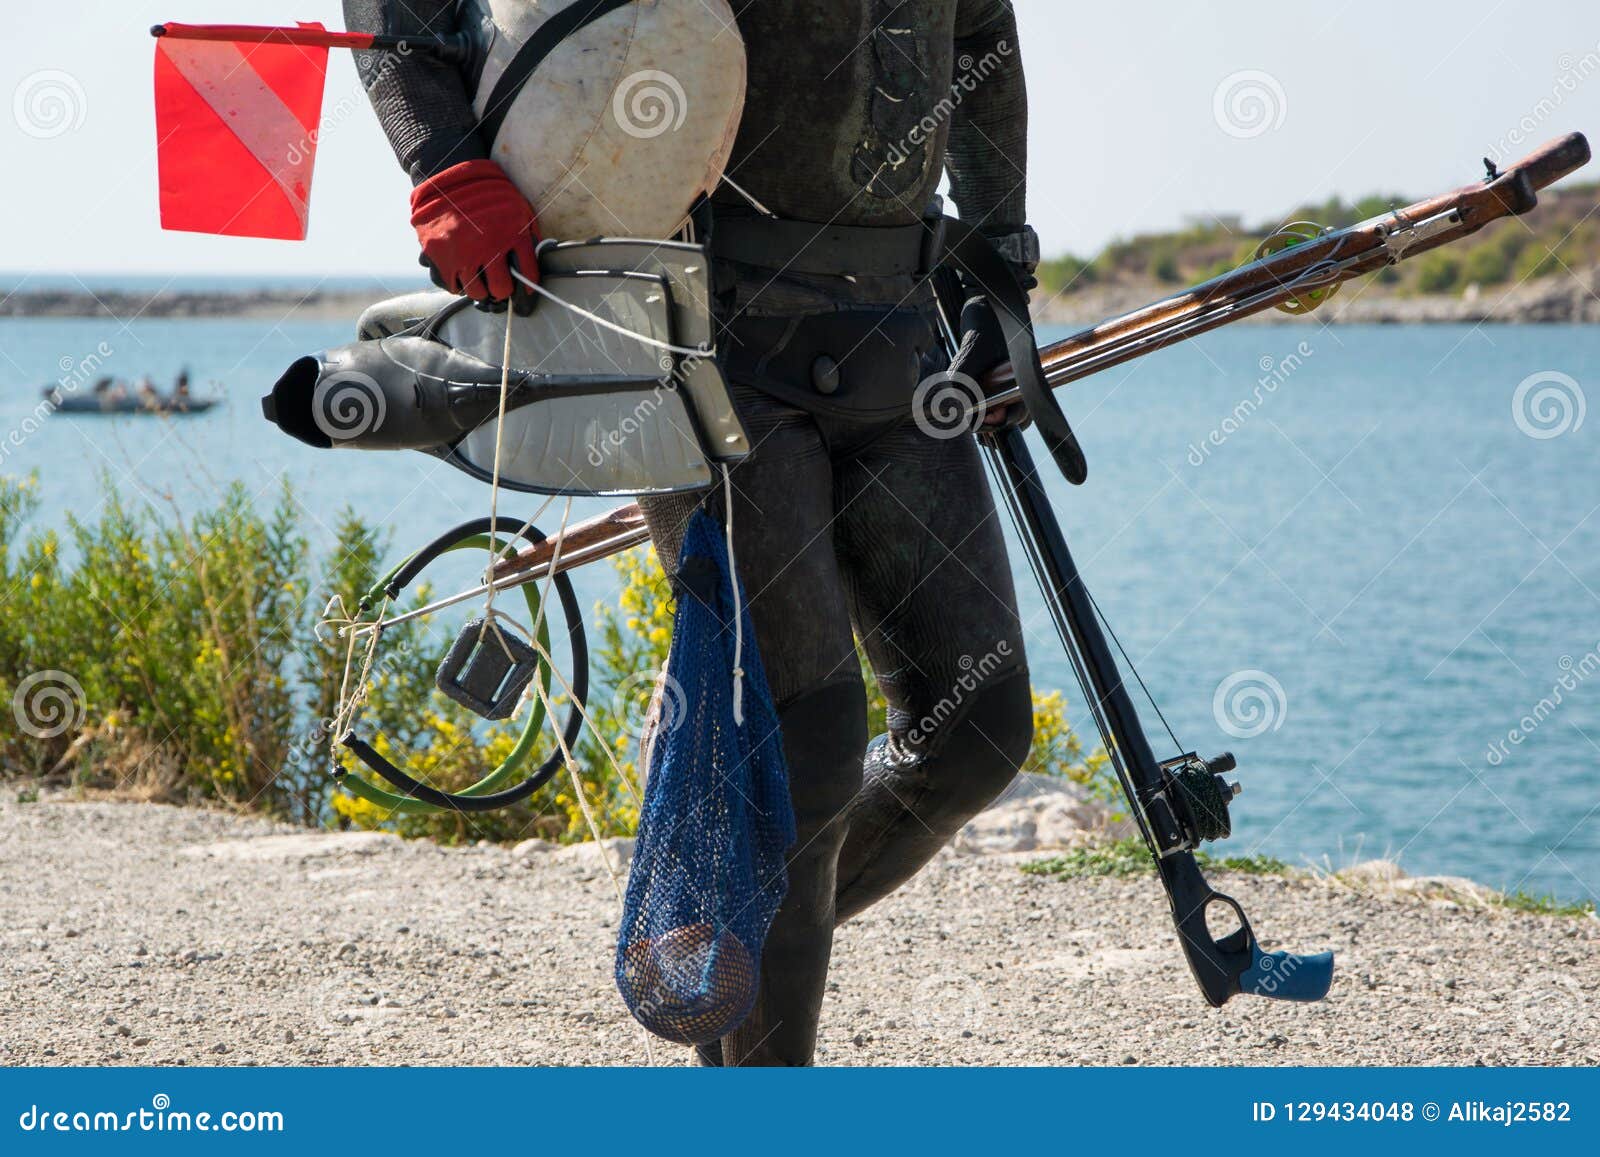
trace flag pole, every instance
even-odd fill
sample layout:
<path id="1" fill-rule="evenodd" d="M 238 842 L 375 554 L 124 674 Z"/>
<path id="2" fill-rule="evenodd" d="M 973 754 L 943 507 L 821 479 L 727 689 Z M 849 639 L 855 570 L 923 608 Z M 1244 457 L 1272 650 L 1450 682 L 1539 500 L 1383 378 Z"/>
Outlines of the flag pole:
<path id="1" fill-rule="evenodd" d="M 247 25 L 196 25 L 168 22 L 151 27 L 152 37 L 206 41 L 257 44 L 280 44 L 319 48 L 343 48 L 360 51 L 378 50 L 403 54 L 413 51 L 425 52 L 449 63 L 464 63 L 470 54 L 467 38 L 459 33 L 443 37 L 411 37 L 327 30 L 316 27 L 282 27 Z"/>

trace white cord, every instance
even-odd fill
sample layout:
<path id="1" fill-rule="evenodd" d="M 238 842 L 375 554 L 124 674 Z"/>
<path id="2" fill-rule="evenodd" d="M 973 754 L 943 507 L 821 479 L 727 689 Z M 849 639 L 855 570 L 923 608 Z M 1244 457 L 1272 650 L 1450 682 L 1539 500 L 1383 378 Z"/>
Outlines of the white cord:
<path id="1" fill-rule="evenodd" d="M 733 715 L 736 726 L 744 726 L 743 695 L 745 673 L 742 666 L 743 645 L 742 596 L 735 556 L 733 524 L 733 495 L 729 468 L 725 462 L 721 467 L 725 492 L 725 529 L 729 571 L 732 590 L 735 625 L 735 650 L 733 672 Z"/>
<path id="2" fill-rule="evenodd" d="M 730 178 L 725 172 L 720 179 L 741 196 L 755 209 L 760 213 L 770 218 L 776 218 L 778 214 L 774 213 L 750 193 Z"/>
<path id="3" fill-rule="evenodd" d="M 502 370 L 496 424 L 493 465 L 491 481 L 489 532 L 489 553 L 492 560 L 496 558 L 495 542 L 498 530 L 498 501 L 500 489 L 504 427 L 509 393 L 510 361 L 512 346 L 512 311 L 507 308 L 502 357 Z M 485 601 L 484 625 L 486 629 L 492 620 L 495 589 L 491 581 Z"/>
<path id="4" fill-rule="evenodd" d="M 637 341 L 647 346 L 685 357 L 705 358 L 713 356 L 713 351 L 708 348 L 677 346 L 639 333 L 569 302 L 550 291 L 537 282 L 529 279 L 519 271 L 512 269 L 512 276 L 524 286 L 557 305 L 600 326 Z"/>

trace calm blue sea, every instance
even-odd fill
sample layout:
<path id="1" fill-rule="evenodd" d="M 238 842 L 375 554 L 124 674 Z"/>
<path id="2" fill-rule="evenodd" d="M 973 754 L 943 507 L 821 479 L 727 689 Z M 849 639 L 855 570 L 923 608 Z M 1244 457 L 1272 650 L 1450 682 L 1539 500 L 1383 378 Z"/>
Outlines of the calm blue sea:
<path id="1" fill-rule="evenodd" d="M 1071 541 L 1101 605 L 1187 747 L 1237 752 L 1246 789 L 1237 808 L 1236 849 L 1338 866 L 1376 855 L 1397 855 L 1412 872 L 1463 874 L 1496 885 L 1585 899 L 1600 890 L 1600 639 L 1600 415 L 1586 415 L 1587 391 L 1600 403 L 1600 335 L 1580 327 L 1302 327 L 1224 330 L 1062 391 L 1092 465 L 1087 486 L 1053 488 Z M 322 454 L 285 439 L 261 420 L 257 399 L 296 355 L 349 338 L 345 324 L 143 320 L 122 328 L 97 321 L 1 321 L 0 432 L 24 430 L 41 386 L 101 349 L 107 372 L 169 380 L 187 364 L 201 393 L 220 392 L 228 403 L 213 414 L 174 422 L 56 417 L 0 451 L 0 471 L 39 472 L 48 520 L 97 509 L 102 475 L 125 494 L 196 505 L 236 478 L 266 501 L 286 477 L 297 487 L 309 532 L 324 544 L 341 505 L 394 526 L 398 545 L 412 544 L 453 522 L 486 513 L 487 488 L 420 455 Z M 1026 583 L 1035 683 L 1067 690 L 1075 723 L 1090 722 Z M 584 594 L 605 597 L 606 574 L 591 567 Z"/>

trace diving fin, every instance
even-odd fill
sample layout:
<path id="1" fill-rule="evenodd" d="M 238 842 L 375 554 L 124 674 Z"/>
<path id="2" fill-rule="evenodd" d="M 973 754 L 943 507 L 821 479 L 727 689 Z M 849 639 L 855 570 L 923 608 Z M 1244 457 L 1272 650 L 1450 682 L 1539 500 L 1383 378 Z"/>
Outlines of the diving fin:
<path id="1" fill-rule="evenodd" d="M 1252 942 L 1253 963 L 1239 978 L 1240 992 L 1255 996 L 1299 1002 L 1313 1002 L 1323 999 L 1331 989 L 1334 967 L 1334 954 L 1329 951 L 1299 955 L 1286 951 L 1266 952 Z"/>
<path id="2" fill-rule="evenodd" d="M 503 369 L 437 341 L 414 334 L 403 334 L 375 341 L 365 341 L 297 359 L 262 400 L 264 416 L 296 439 L 321 450 L 341 446 L 384 450 L 407 449 L 427 450 L 475 431 L 498 415 Z M 600 377 L 590 374 L 544 374 L 515 370 L 510 375 L 506 404 L 509 411 L 556 398 L 653 388 L 661 385 L 660 377 L 647 375 Z"/>
<path id="3" fill-rule="evenodd" d="M 552 297 L 540 299 L 530 315 L 483 312 L 466 299 L 429 291 L 378 303 L 362 314 L 356 343 L 296 360 L 263 401 L 264 415 L 291 436 L 318 448 L 413 449 L 431 454 L 482 480 L 498 479 L 507 489 L 563 495 L 648 495 L 704 489 L 715 479 L 714 463 L 742 459 L 750 447 L 712 346 L 707 259 L 699 246 L 667 242 L 601 241 L 543 247 L 542 283 Z M 500 420 L 500 392 L 509 326 L 510 352 L 504 422 Z"/>

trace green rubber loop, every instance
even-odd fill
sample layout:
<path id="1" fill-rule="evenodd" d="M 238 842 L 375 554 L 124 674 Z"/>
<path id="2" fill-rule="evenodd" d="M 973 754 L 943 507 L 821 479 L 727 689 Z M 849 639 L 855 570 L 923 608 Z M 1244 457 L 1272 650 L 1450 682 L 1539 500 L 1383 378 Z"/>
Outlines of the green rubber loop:
<path id="1" fill-rule="evenodd" d="M 491 793 L 499 789 L 525 764 L 535 751 L 546 715 L 545 702 L 551 691 L 552 674 L 549 663 L 541 659 L 539 679 L 545 695 L 535 697 L 529 718 L 515 746 L 503 762 L 474 784 L 454 794 L 471 796 Z M 394 793 L 348 771 L 337 779 L 338 786 L 352 796 L 387 810 L 391 816 L 445 814 L 447 810 L 414 798 Z M 541 603 L 535 584 L 529 583 L 521 587 L 531 620 L 539 623 L 538 640 L 545 655 L 550 653 L 551 644 L 548 620 L 539 615 Z M 443 553 L 473 548 L 500 553 L 508 545 L 486 535 L 474 535 L 450 546 Z M 381 598 L 390 582 L 410 561 L 409 557 L 390 571 L 371 588 L 366 597 L 369 602 Z"/>
<path id="2" fill-rule="evenodd" d="M 1280 311 L 1297 317 L 1308 314 L 1334 295 L 1339 289 L 1339 282 L 1312 289 L 1296 295 L 1275 307 Z M 1260 259 L 1278 252 L 1282 252 L 1318 238 L 1321 233 L 1309 235 L 1302 232 L 1291 232 L 1284 231 L 1276 234 L 1261 243 L 1255 253 L 1255 259 Z"/>

